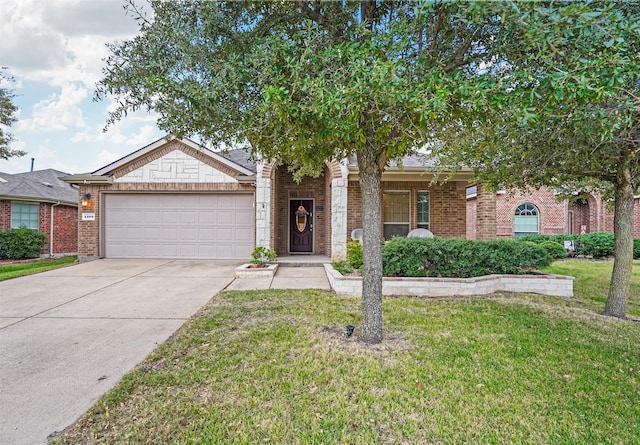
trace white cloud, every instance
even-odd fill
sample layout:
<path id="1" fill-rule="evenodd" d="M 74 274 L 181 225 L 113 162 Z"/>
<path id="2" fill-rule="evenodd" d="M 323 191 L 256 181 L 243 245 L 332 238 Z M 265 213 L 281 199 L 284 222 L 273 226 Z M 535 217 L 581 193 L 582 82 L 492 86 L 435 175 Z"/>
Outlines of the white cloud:
<path id="1" fill-rule="evenodd" d="M 30 117 L 19 120 L 16 126 L 16 132 L 36 131 L 40 132 L 47 131 L 62 131 L 66 130 L 70 127 L 77 128 L 85 127 L 84 117 L 80 105 L 88 95 L 88 89 L 76 85 L 67 83 L 63 85 L 59 94 L 54 93 L 47 98 L 35 104 Z"/>
<path id="2" fill-rule="evenodd" d="M 90 170 L 95 171 L 125 156 L 126 154 L 115 152 L 110 151 L 105 149 L 100 152 L 98 156 L 92 164 Z"/>
<path id="3" fill-rule="evenodd" d="M 29 80 L 49 82 L 55 85 L 61 85 L 67 82 L 82 82 L 92 89 L 101 76 L 102 61 L 108 54 L 107 43 L 132 37 L 138 32 L 138 24 L 130 15 L 126 16 L 121 2 L 116 0 L 49 0 L 45 2 L 41 0 L 3 0 L 3 24 L 0 28 L 0 41 L 2 41 L 2 57 L 1 64 L 8 67 L 11 73 Z"/>

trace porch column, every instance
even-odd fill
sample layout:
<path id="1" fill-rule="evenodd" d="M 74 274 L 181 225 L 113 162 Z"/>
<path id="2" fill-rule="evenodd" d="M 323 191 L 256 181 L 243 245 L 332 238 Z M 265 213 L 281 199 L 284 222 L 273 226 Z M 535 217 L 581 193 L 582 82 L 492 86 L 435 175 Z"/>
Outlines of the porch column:
<path id="1" fill-rule="evenodd" d="M 272 248 L 271 241 L 271 203 L 272 181 L 269 177 L 263 177 L 263 171 L 266 165 L 262 162 L 257 164 L 256 185 L 256 246 L 260 246 Z"/>
<path id="2" fill-rule="evenodd" d="M 347 227 L 347 210 L 348 197 L 347 193 L 348 183 L 348 169 L 345 159 L 340 165 L 341 177 L 332 179 L 331 184 L 331 253 L 332 261 L 338 261 L 346 259 Z"/>
<path id="3" fill-rule="evenodd" d="M 481 240 L 488 240 L 496 238 L 497 233 L 496 222 L 496 193 L 487 189 L 484 183 L 477 183 L 476 232 L 476 239 Z"/>

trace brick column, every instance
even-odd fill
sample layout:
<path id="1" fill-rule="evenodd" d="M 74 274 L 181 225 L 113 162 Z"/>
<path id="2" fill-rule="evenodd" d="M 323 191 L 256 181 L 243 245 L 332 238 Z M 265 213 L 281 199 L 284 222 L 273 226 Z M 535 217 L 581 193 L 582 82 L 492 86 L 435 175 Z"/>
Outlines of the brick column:
<path id="1" fill-rule="evenodd" d="M 481 240 L 487 240 L 496 238 L 496 193 L 487 189 L 485 184 L 481 183 L 477 183 L 476 220 L 476 239 Z"/>

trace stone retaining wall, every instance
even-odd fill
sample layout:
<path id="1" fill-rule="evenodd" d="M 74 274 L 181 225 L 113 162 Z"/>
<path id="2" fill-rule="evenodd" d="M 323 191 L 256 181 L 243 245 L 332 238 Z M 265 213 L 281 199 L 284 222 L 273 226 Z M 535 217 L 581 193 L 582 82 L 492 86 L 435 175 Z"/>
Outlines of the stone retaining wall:
<path id="1" fill-rule="evenodd" d="M 412 296 L 437 297 L 483 295 L 499 292 L 512 292 L 533 293 L 554 296 L 573 297 L 573 277 L 549 274 L 537 274 L 535 275 L 492 275 L 470 278 L 408 278 L 384 277 L 383 282 L 383 295 L 388 296 L 397 295 Z M 332 264 L 324 264 L 325 270 L 332 289 L 339 295 L 362 295 L 362 277 L 345 277 L 333 268 Z"/>

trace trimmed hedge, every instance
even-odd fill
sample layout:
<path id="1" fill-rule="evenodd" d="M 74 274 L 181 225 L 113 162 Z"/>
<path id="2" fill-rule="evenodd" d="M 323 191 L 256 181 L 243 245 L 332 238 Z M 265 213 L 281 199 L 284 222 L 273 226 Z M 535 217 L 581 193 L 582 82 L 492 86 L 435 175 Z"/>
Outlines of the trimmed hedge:
<path id="1" fill-rule="evenodd" d="M 540 247 L 544 248 L 547 252 L 553 259 L 557 259 L 566 258 L 568 254 L 567 250 L 560 244 L 556 242 L 552 241 L 546 241 L 539 244 Z"/>
<path id="2" fill-rule="evenodd" d="M 38 257 L 45 245 L 46 241 L 46 237 L 44 233 L 27 228 L 14 229 L 0 230 L 0 259 L 21 259 Z"/>
<path id="3" fill-rule="evenodd" d="M 500 239 L 489 241 L 476 241 L 460 239 L 430 238 L 412 238 L 396 237 L 386 243 L 382 249 L 383 265 L 383 275 L 388 276 L 413 277 L 454 277 L 463 278 L 495 274 L 519 274 L 551 264 L 552 259 L 545 249 L 532 242 L 519 242 L 509 239 Z"/>
<path id="4" fill-rule="evenodd" d="M 581 235 L 556 235 L 552 236 L 546 235 L 531 235 L 520 238 L 519 241 L 528 241 L 540 244 L 551 242 L 558 243 L 562 248 L 564 240 L 575 240 L 578 254 L 598 258 L 613 256 L 615 252 L 615 239 L 614 234 L 606 232 L 593 232 Z M 640 259 L 640 239 L 634 239 L 633 255 L 635 259 Z"/>

